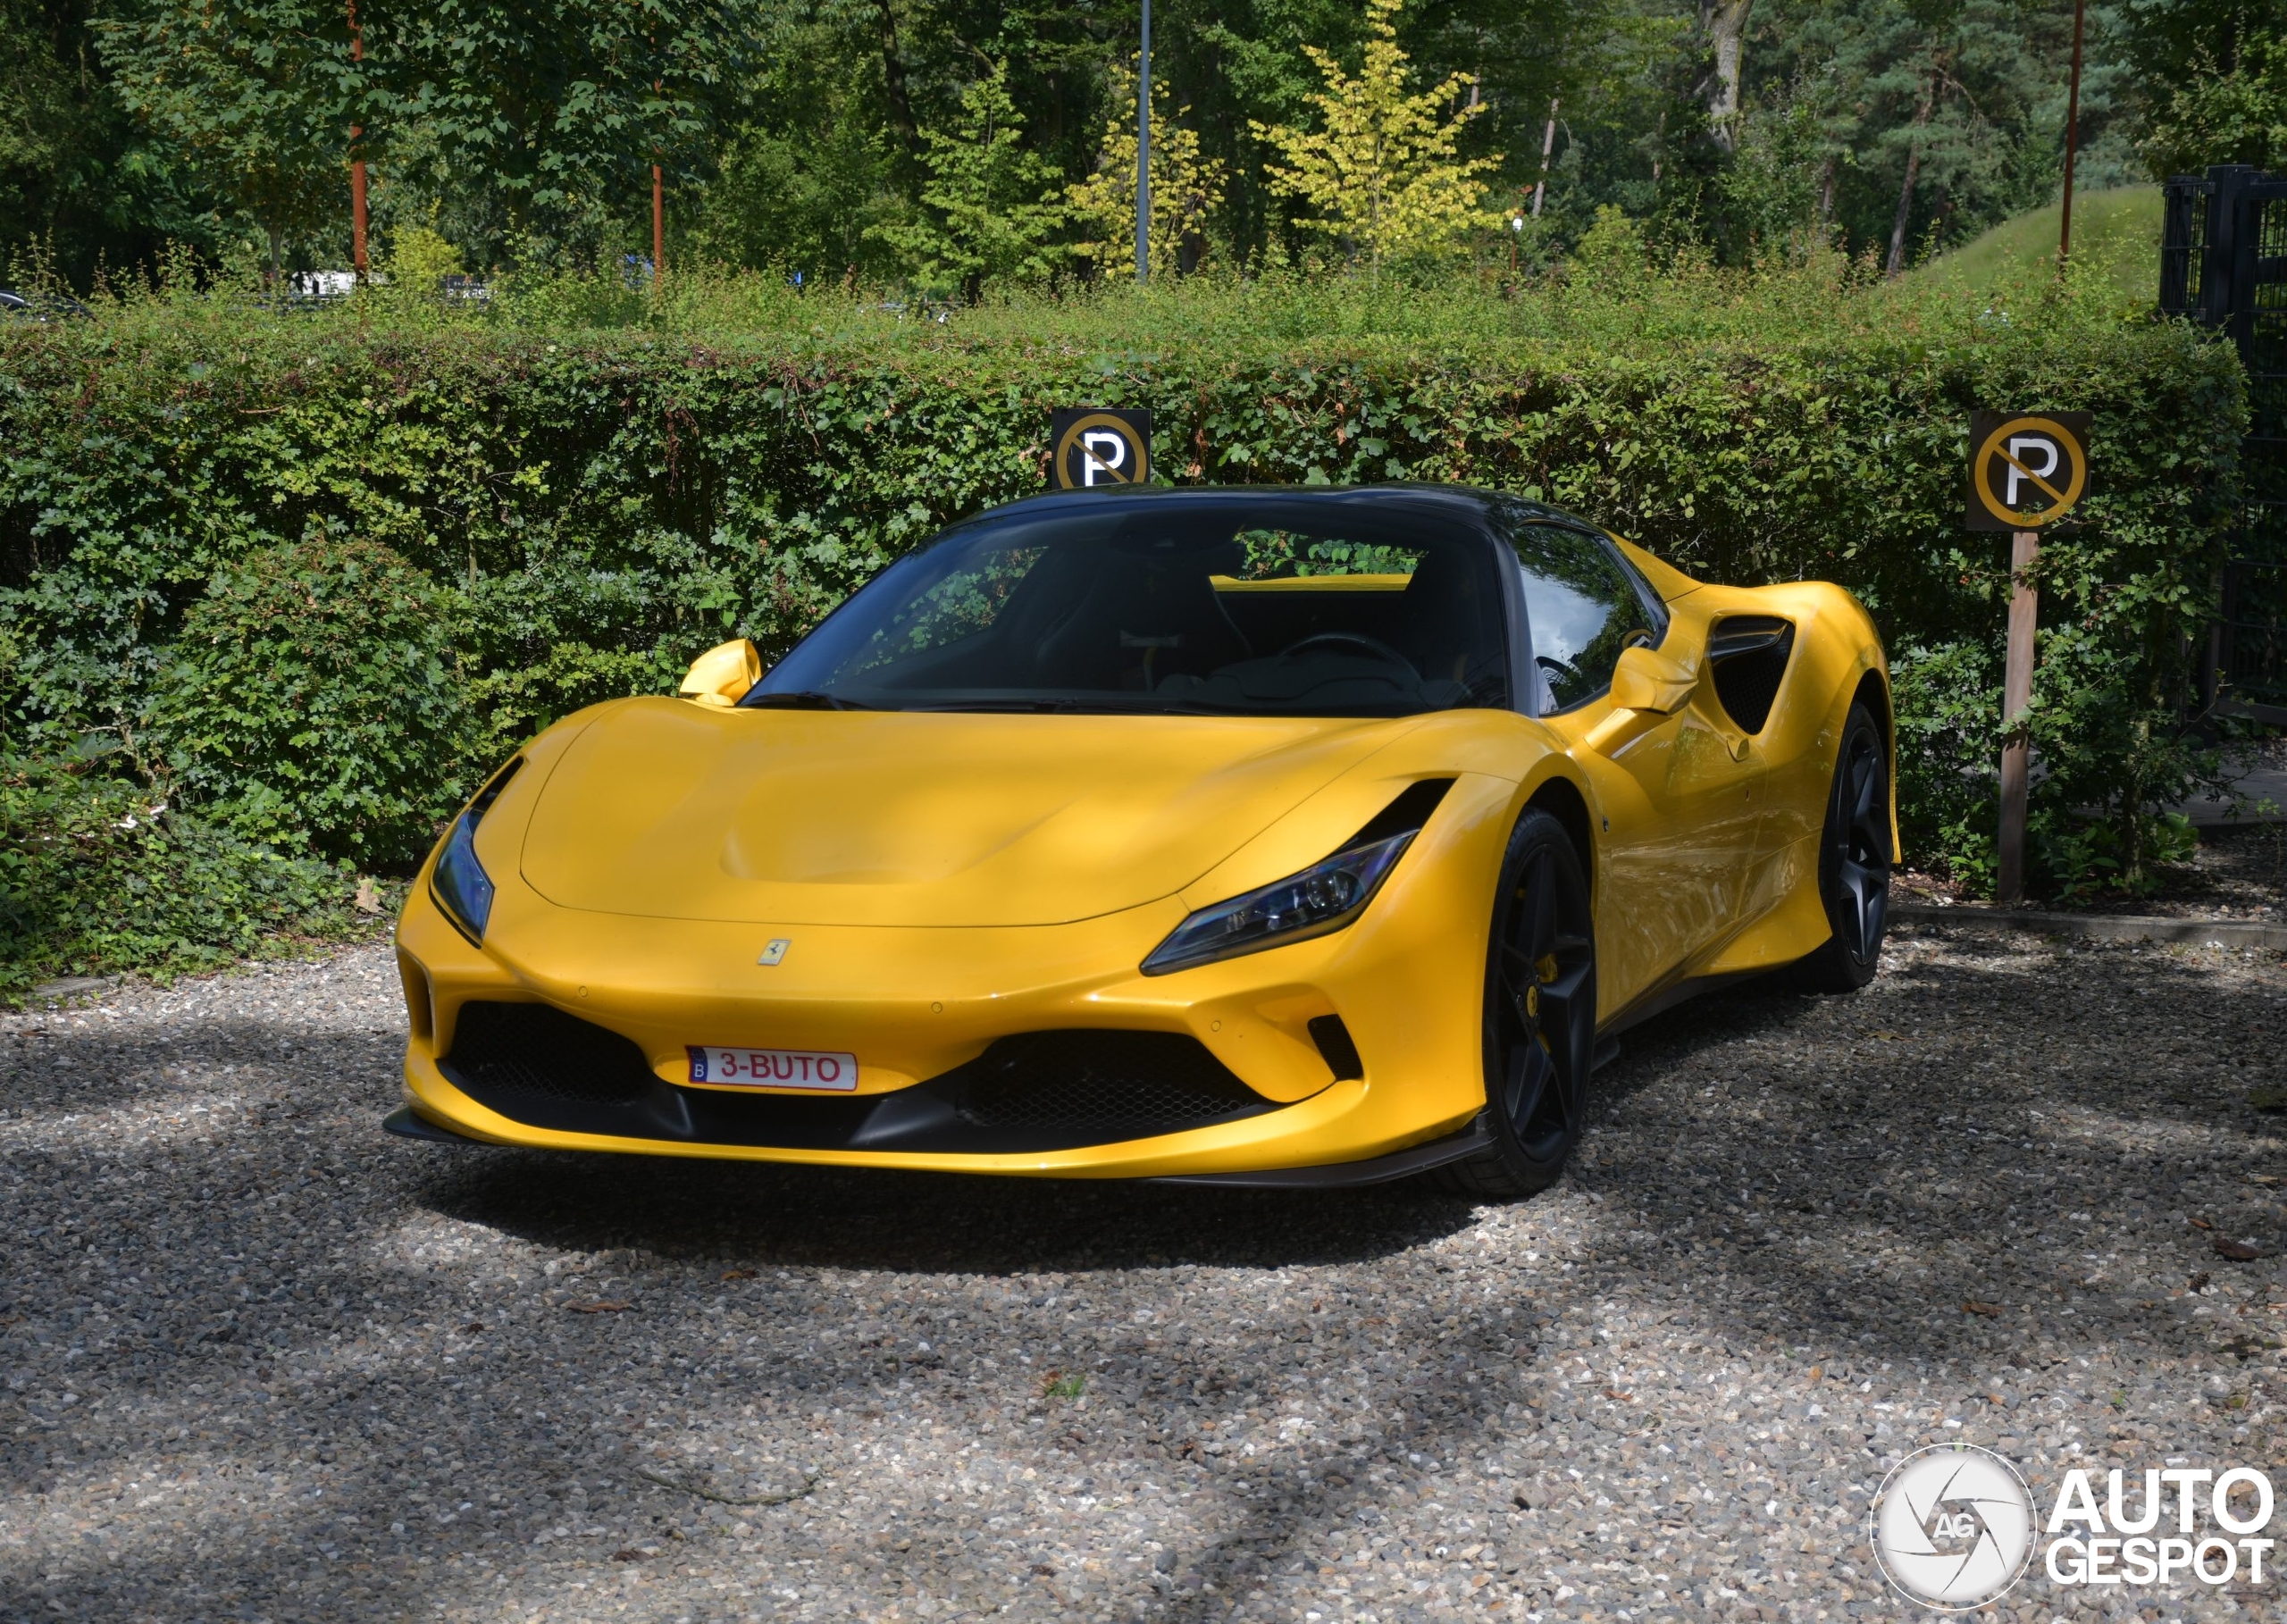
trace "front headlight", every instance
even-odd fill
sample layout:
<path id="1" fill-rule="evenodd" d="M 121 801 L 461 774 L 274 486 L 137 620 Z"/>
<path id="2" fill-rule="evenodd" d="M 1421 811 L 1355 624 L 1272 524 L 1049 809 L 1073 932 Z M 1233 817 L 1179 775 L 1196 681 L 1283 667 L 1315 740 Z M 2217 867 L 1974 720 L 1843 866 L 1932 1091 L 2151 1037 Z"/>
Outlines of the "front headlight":
<path id="1" fill-rule="evenodd" d="M 1192 914 L 1141 965 L 1144 975 L 1159 975 L 1328 933 L 1346 925 L 1370 900 L 1419 831 L 1410 828 L 1399 834 L 1346 849 L 1290 877 Z"/>
<path id="2" fill-rule="evenodd" d="M 472 942 L 481 944 L 496 890 L 473 848 L 475 827 L 521 766 L 523 758 L 517 757 L 495 774 L 454 822 L 444 841 L 431 871 L 431 895 L 439 908 Z"/>

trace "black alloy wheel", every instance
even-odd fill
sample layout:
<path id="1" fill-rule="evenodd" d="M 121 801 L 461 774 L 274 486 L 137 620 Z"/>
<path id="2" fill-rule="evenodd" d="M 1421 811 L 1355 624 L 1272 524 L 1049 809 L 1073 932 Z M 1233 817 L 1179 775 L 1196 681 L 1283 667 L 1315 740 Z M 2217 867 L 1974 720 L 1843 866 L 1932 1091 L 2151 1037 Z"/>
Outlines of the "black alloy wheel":
<path id="1" fill-rule="evenodd" d="M 1818 879 L 1822 901 L 1833 932 L 1828 942 L 1797 966 L 1796 982 L 1805 991 L 1845 993 L 1866 985 L 1877 971 L 1887 924 L 1887 908 L 1892 864 L 1889 781 L 1883 731 L 1864 704 L 1853 703 L 1846 721 L 1821 844 Z"/>
<path id="2" fill-rule="evenodd" d="M 1530 1195 L 1555 1182 L 1581 1130 L 1595 1050 L 1596 987 L 1590 896 L 1579 856 L 1562 824 L 1545 811 L 1528 808 L 1513 830 L 1504 858 L 1493 916 L 1484 1001 L 1485 1122 L 1495 1143 L 1483 1151 L 1438 1170 L 1439 1183 L 1461 1194 L 1506 1199 Z"/>

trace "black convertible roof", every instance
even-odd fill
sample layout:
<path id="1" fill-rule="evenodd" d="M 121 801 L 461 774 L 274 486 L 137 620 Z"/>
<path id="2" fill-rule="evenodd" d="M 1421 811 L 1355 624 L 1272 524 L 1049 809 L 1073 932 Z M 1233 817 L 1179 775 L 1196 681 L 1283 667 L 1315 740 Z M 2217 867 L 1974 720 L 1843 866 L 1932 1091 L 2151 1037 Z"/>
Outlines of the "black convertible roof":
<path id="1" fill-rule="evenodd" d="M 1105 504 L 1127 505 L 1141 511 L 1173 506 L 1194 512 L 1229 509 L 1236 518 L 1271 511 L 1437 516 L 1485 531 L 1495 523 L 1554 523 L 1601 535 L 1603 528 L 1568 512 L 1504 492 L 1466 485 L 1420 481 L 1391 481 L 1352 486 L 1195 485 L 1103 489 L 1048 492 L 985 509 L 951 527 L 965 532 L 1002 518 L 1031 520 L 1053 510 L 1097 511 Z"/>

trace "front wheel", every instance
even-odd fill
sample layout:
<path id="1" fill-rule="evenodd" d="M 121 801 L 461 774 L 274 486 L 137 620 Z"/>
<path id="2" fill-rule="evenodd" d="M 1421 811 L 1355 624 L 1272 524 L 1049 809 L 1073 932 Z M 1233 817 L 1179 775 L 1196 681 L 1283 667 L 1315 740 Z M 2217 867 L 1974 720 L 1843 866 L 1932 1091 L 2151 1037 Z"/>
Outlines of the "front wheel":
<path id="1" fill-rule="evenodd" d="M 1849 992 L 1867 984 L 1877 970 L 1887 923 L 1887 905 L 1892 863 L 1887 755 L 1881 728 L 1864 704 L 1853 703 L 1846 720 L 1821 843 L 1818 878 L 1821 897 L 1832 933 L 1827 943 L 1796 966 L 1795 980 L 1803 990 L 1818 992 Z"/>
<path id="2" fill-rule="evenodd" d="M 1437 1171 L 1441 1184 L 1462 1194 L 1504 1199 L 1528 1196 L 1554 1183 L 1580 1133 L 1594 1055 L 1596 994 L 1593 929 L 1588 889 L 1578 854 L 1560 822 L 1544 811 L 1529 808 L 1513 830 L 1504 858 L 1494 908 L 1484 993 L 1483 1040 L 1487 1122 L 1495 1143 L 1484 1151 Z"/>

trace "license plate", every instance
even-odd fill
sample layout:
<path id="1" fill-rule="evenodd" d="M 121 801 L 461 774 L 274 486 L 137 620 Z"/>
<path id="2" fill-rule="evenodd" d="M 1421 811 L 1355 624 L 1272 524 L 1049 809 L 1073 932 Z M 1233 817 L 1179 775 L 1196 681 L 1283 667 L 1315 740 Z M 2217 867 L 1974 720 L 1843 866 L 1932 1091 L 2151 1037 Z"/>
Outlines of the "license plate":
<path id="1" fill-rule="evenodd" d="M 849 1092 L 857 1089 L 859 1067 L 855 1054 L 734 1048 L 688 1046 L 691 1083 L 723 1086 Z"/>

